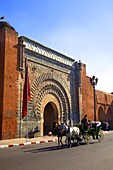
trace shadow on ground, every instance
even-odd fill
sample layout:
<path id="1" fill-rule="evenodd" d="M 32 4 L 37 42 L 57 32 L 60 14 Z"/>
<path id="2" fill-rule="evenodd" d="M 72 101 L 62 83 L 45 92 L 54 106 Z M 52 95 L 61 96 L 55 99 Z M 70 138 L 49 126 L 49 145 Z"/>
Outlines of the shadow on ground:
<path id="1" fill-rule="evenodd" d="M 64 144 L 64 145 L 57 146 L 45 147 L 37 149 L 29 150 L 30 151 L 26 150 L 28 151 L 23 151 L 26 152 L 36 153 L 45 152 L 58 150 L 61 150 L 75 147 L 80 147 L 76 145 L 78 144 L 75 143 L 74 144 L 68 145 Z M 80 145 L 85 145 L 85 143 L 81 143 Z"/>

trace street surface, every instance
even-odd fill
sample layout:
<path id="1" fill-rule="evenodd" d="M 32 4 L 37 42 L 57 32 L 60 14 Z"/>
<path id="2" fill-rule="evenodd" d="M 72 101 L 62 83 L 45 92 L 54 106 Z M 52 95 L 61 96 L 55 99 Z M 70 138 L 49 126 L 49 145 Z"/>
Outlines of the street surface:
<path id="1" fill-rule="evenodd" d="M 98 142 L 98 140 L 92 140 L 90 145 L 86 145 L 82 142 L 79 146 L 74 146 L 70 148 L 65 147 L 67 146 L 62 147 L 58 147 L 56 142 L 52 143 L 45 143 L 36 145 L 30 145 L 18 147 L 10 148 L 5 148 L 0 150 L 0 170 L 112 170 L 113 168 L 113 133 L 105 135 L 105 140 L 101 143 Z"/>

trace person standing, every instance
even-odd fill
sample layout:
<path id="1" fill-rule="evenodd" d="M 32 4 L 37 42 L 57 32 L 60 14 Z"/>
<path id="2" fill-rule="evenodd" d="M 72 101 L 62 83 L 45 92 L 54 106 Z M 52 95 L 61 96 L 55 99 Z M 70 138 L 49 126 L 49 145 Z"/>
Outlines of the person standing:
<path id="1" fill-rule="evenodd" d="M 84 130 L 87 130 L 87 125 L 88 121 L 87 116 L 86 114 L 81 121 L 81 123 L 83 126 Z"/>

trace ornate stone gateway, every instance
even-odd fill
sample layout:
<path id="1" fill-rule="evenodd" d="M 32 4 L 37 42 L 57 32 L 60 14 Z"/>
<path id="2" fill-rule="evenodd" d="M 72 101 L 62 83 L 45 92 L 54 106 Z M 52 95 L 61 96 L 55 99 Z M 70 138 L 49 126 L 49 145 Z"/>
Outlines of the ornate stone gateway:
<path id="1" fill-rule="evenodd" d="M 30 79 L 30 84 L 31 98 L 28 104 L 28 117 L 29 130 L 35 127 L 36 126 L 38 126 L 40 131 L 40 135 L 44 135 L 48 134 L 49 131 L 53 132 L 53 124 L 56 122 L 60 123 L 63 122 L 68 122 L 72 115 L 72 114 L 75 115 L 76 111 L 72 111 L 72 100 L 74 101 L 75 100 L 75 96 L 71 94 L 75 91 L 75 84 L 71 83 L 73 81 L 74 77 L 74 69 L 73 64 L 74 60 L 57 52 L 52 50 L 24 37 L 20 37 L 20 45 L 21 43 L 20 50 L 20 69 L 23 69 L 23 76 L 24 74 L 24 61 L 26 57 L 28 60 L 29 75 Z M 22 125 L 23 135 L 25 132 L 26 117 L 23 121 Z"/>

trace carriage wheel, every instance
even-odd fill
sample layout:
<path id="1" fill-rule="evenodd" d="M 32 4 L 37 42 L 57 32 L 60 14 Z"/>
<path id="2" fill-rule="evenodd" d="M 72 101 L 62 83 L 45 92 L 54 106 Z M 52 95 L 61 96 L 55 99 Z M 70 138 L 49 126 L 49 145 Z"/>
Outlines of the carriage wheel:
<path id="1" fill-rule="evenodd" d="M 98 134 L 98 138 L 99 142 L 102 142 L 104 139 L 104 134 L 102 130 L 100 130 Z"/>
<path id="2" fill-rule="evenodd" d="M 85 134 L 84 136 L 84 140 L 86 144 L 90 144 L 91 138 L 89 134 Z"/>

